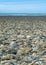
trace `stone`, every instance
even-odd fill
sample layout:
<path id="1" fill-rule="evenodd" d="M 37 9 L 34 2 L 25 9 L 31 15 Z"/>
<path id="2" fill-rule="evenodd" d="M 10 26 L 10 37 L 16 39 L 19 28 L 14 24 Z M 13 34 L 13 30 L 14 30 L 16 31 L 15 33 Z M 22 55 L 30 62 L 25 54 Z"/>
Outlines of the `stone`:
<path id="1" fill-rule="evenodd" d="M 32 57 L 30 56 L 26 56 L 23 58 L 23 62 L 24 60 L 27 64 L 28 63 L 32 62 Z"/>
<path id="2" fill-rule="evenodd" d="M 26 38 L 30 38 L 31 36 L 30 35 L 26 35 Z"/>
<path id="3" fill-rule="evenodd" d="M 28 65 L 35 65 L 34 61 L 33 63 L 29 63 Z"/>
<path id="4" fill-rule="evenodd" d="M 30 49 L 32 48 L 29 48 L 28 46 L 24 48 L 24 52 L 27 53 L 32 50 Z"/>
<path id="5" fill-rule="evenodd" d="M 18 35 L 17 38 L 23 38 L 21 39 L 25 38 L 25 35 Z"/>
<path id="6" fill-rule="evenodd" d="M 22 63 L 20 64 L 22 65 L 26 65 L 28 64 L 24 62 Z"/>
<path id="7" fill-rule="evenodd" d="M 46 57 L 44 57 L 42 58 L 39 59 L 46 62 Z"/>
<path id="8" fill-rule="evenodd" d="M 31 52 L 31 47 L 30 49 L 27 45 L 27 47 L 22 47 L 19 51 L 18 49 L 17 55 L 27 54 L 30 50 Z"/>
<path id="9" fill-rule="evenodd" d="M 6 63 L 3 65 L 12 65 L 10 63 Z"/>
<path id="10" fill-rule="evenodd" d="M 41 16 L 43 17 L 30 17 L 28 16 L 24 17 L 26 16 L 22 17 L 21 16 L 19 17 L 14 16 L 16 17 L 11 16 L 13 17 L 8 16 L 10 17 L 0 17 L 0 65 L 46 65 L 46 17 Z"/>
<path id="11" fill-rule="evenodd" d="M 9 60 L 13 58 L 13 55 L 12 54 L 8 54 L 6 55 L 4 57 L 4 54 L 1 58 L 1 60 Z"/>

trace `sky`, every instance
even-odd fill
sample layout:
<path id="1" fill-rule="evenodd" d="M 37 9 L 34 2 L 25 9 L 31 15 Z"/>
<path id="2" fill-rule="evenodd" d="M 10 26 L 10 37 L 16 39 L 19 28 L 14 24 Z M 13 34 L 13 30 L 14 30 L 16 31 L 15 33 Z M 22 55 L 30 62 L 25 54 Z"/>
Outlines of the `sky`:
<path id="1" fill-rule="evenodd" d="M 46 13 L 46 0 L 0 0 L 0 13 Z"/>

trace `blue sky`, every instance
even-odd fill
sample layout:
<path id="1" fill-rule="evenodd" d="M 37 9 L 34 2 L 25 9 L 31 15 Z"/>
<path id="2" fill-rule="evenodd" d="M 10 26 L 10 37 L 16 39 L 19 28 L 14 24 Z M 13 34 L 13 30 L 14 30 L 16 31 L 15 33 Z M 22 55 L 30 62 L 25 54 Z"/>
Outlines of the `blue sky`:
<path id="1" fill-rule="evenodd" d="M 0 13 L 46 13 L 46 0 L 0 0 Z"/>

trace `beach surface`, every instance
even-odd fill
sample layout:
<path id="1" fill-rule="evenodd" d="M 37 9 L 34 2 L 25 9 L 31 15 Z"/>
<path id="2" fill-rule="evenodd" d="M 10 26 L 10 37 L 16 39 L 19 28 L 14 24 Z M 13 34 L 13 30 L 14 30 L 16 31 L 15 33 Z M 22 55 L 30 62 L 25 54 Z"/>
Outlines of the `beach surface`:
<path id="1" fill-rule="evenodd" d="M 0 65 L 46 65 L 46 16 L 0 16 Z"/>

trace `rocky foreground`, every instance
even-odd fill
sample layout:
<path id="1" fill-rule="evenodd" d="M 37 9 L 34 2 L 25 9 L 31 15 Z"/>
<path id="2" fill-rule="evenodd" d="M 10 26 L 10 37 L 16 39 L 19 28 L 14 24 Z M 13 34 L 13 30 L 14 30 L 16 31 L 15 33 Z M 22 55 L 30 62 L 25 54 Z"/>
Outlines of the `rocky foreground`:
<path id="1" fill-rule="evenodd" d="M 28 17 L 23 17 L 19 16 L 21 17 L 0 17 L 0 65 L 46 65 L 46 17 L 45 16 L 39 17 L 34 17 L 26 16 Z"/>

